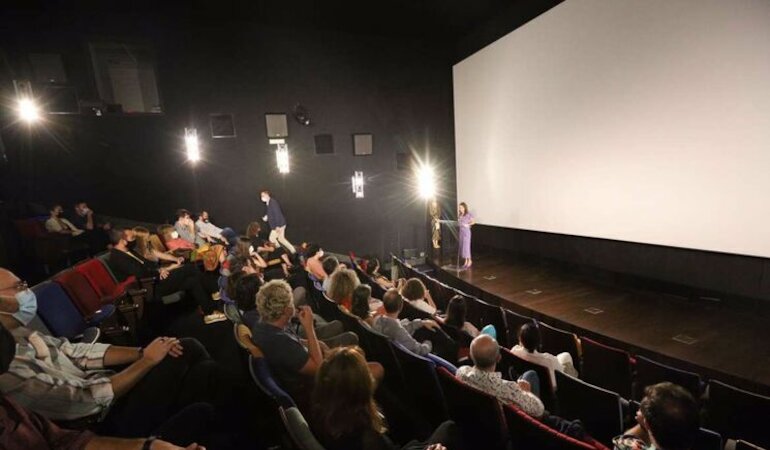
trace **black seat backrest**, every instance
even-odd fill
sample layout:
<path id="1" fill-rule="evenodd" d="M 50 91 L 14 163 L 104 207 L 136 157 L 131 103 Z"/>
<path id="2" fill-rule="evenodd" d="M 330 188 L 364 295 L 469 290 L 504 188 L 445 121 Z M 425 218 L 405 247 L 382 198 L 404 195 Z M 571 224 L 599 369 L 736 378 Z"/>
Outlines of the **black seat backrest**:
<path id="1" fill-rule="evenodd" d="M 580 378 L 589 383 L 616 392 L 622 397 L 627 399 L 631 399 L 632 373 L 630 355 L 622 350 L 607 346 L 584 337 L 581 339 L 582 355 L 582 362 L 580 372 Z"/>
<path id="2" fill-rule="evenodd" d="M 385 373 L 385 383 L 390 390 L 395 394 L 404 392 L 404 378 L 403 373 L 394 352 L 393 346 L 387 337 L 373 330 L 363 327 L 361 332 L 366 336 L 365 340 L 369 348 L 367 354 L 367 360 L 379 362 L 383 366 Z"/>
<path id="3" fill-rule="evenodd" d="M 502 308 L 485 302 L 479 299 L 471 297 L 479 311 L 481 324 L 480 329 L 487 325 L 493 325 L 495 328 L 498 343 L 502 346 L 507 346 L 507 336 L 508 334 L 504 314 Z"/>
<path id="4" fill-rule="evenodd" d="M 337 317 L 342 323 L 345 330 L 346 331 L 352 332 L 358 336 L 359 344 L 358 344 L 364 351 L 368 360 L 369 354 L 371 352 L 368 340 L 368 334 L 365 329 L 366 325 L 362 324 L 360 320 L 356 317 L 341 310 L 341 314 Z"/>
<path id="5" fill-rule="evenodd" d="M 433 320 L 433 316 L 427 312 L 424 311 L 412 305 L 409 301 L 405 299 L 403 303 L 403 307 L 401 313 L 399 314 L 399 318 L 412 320 L 417 319 L 429 320 Z"/>
<path id="6" fill-rule="evenodd" d="M 555 390 L 552 384 L 549 369 L 544 366 L 526 361 L 518 357 L 505 348 L 500 348 L 501 359 L 497 368 L 502 374 L 504 378 L 514 381 L 525 372 L 532 369 L 538 376 L 540 384 L 540 398 L 546 409 L 553 413 L 557 413 L 557 404 Z"/>
<path id="7" fill-rule="evenodd" d="M 522 326 L 527 323 L 531 323 L 536 324 L 535 319 L 514 312 L 506 309 L 504 309 L 508 341 L 506 347 L 510 348 L 517 344 L 518 344 L 518 333 L 521 327 Z"/>
<path id="8" fill-rule="evenodd" d="M 749 442 L 748 442 L 741 440 L 737 440 L 736 443 L 735 450 L 764 450 L 764 449 Z"/>
<path id="9" fill-rule="evenodd" d="M 643 397 L 645 387 L 666 381 L 676 384 L 686 389 L 694 396 L 696 400 L 699 400 L 702 390 L 702 385 L 700 376 L 696 373 L 679 369 L 651 360 L 642 356 L 636 355 L 636 371 L 634 383 L 634 399 L 639 401 Z"/>
<path id="10" fill-rule="evenodd" d="M 538 325 L 541 337 L 541 344 L 542 351 L 556 355 L 562 352 L 568 352 L 571 356 L 576 367 L 579 365 L 580 358 L 577 341 L 577 337 L 573 333 L 549 325 L 541 321 Z"/>
<path id="11" fill-rule="evenodd" d="M 412 405 L 413 410 L 417 411 L 430 426 L 431 431 L 449 418 L 449 414 L 444 396 L 436 371 L 436 366 L 431 360 L 413 353 L 398 344 L 394 344 L 393 348 L 397 359 L 407 381 L 406 386 L 409 393 L 409 400 Z"/>
<path id="12" fill-rule="evenodd" d="M 706 405 L 706 426 L 720 433 L 727 438 L 742 439 L 763 447 L 770 448 L 770 433 L 767 427 L 767 420 L 770 416 L 770 397 L 764 396 L 734 387 L 716 380 L 710 380 L 708 387 L 708 397 Z"/>
<path id="13" fill-rule="evenodd" d="M 449 371 L 442 367 L 437 369 L 439 379 L 448 407 L 450 418 L 462 429 L 467 442 L 473 442 L 474 448 L 485 449 L 503 449 L 508 439 L 508 432 L 502 410 L 501 404 L 496 398 L 474 388 L 457 379 Z"/>
<path id="14" fill-rule="evenodd" d="M 344 314 L 339 308 L 336 302 L 323 295 L 319 301 L 319 315 L 329 322 L 336 320 L 341 320 L 341 316 Z"/>
<path id="15" fill-rule="evenodd" d="M 719 433 L 705 428 L 700 428 L 693 448 L 699 450 L 723 450 L 724 444 L 722 437 Z"/>
<path id="16" fill-rule="evenodd" d="M 623 415 L 621 399 L 618 394 L 587 383 L 564 373 L 557 371 L 555 372 L 558 394 L 560 416 L 568 420 L 580 419 L 584 424 L 589 434 L 605 444 L 610 445 L 613 437 L 620 435 L 623 431 Z"/>

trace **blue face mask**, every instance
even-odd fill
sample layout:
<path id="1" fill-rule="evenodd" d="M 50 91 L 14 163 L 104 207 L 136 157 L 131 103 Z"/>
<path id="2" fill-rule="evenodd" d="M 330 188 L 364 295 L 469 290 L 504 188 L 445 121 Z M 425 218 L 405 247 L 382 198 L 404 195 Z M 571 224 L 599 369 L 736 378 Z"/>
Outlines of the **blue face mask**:
<path id="1" fill-rule="evenodd" d="M 15 297 L 19 305 L 18 311 L 12 314 L 14 318 L 25 326 L 27 326 L 32 320 L 36 314 L 37 308 L 37 302 L 36 297 L 33 291 L 29 289 L 25 289 L 16 293 Z"/>

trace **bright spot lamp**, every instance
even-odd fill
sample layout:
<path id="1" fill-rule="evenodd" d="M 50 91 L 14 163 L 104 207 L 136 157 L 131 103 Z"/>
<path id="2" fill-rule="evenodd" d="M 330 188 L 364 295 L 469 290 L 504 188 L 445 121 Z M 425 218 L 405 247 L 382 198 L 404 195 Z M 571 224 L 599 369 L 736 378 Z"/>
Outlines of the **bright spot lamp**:
<path id="1" fill-rule="evenodd" d="M 355 195 L 355 198 L 364 198 L 364 177 L 362 171 L 355 171 L 352 180 L 352 190 Z"/>
<path id="2" fill-rule="evenodd" d="M 285 143 L 277 144 L 276 155 L 276 159 L 278 171 L 282 174 L 286 174 L 290 172 L 289 157 L 288 147 Z"/>
<path id="3" fill-rule="evenodd" d="M 185 128 L 185 141 L 187 156 L 188 160 L 194 163 L 198 162 L 200 159 L 200 153 L 198 137 L 197 133 L 197 129 L 193 128 Z"/>
<path id="4" fill-rule="evenodd" d="M 38 107 L 32 99 L 28 98 L 22 98 L 18 100 L 18 105 L 17 109 L 18 113 L 20 119 L 28 124 L 31 124 L 38 121 L 40 118 L 40 111 Z"/>
<path id="5" fill-rule="evenodd" d="M 425 165 L 421 165 L 418 169 L 417 173 L 418 191 L 421 198 L 426 199 L 434 198 L 436 191 L 434 171 L 432 167 Z"/>

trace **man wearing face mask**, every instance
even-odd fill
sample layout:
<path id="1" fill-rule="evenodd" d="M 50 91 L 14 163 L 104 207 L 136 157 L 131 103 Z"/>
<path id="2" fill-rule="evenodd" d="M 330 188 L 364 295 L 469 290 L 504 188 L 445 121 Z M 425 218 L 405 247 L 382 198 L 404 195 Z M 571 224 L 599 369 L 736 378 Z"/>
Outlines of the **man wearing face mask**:
<path id="1" fill-rule="evenodd" d="M 8 330 L 12 330 L 21 326 L 27 326 L 35 316 L 37 308 L 37 301 L 34 293 L 27 287 L 26 283 L 21 280 L 11 272 L 4 268 L 0 268 L 0 323 L 5 326 Z"/>
<path id="2" fill-rule="evenodd" d="M 83 235 L 93 250 L 99 251 L 105 249 L 109 243 L 109 235 L 108 233 L 111 228 L 111 224 L 107 223 L 101 223 L 96 220 L 93 210 L 89 208 L 86 202 L 80 201 L 74 204 L 73 213 L 69 217 L 71 223 L 76 227 L 84 231 Z"/>
<path id="3" fill-rule="evenodd" d="M 263 220 L 268 223 L 270 228 L 269 241 L 275 244 L 278 243 L 291 253 L 295 253 L 296 251 L 293 245 L 289 242 L 285 236 L 285 232 L 287 223 L 280 206 L 276 200 L 272 198 L 269 190 L 261 190 L 260 195 L 261 201 L 266 204 L 267 208 Z"/>
<path id="4" fill-rule="evenodd" d="M 55 204 L 50 210 L 50 217 L 46 220 L 45 225 L 46 230 L 50 233 L 55 233 L 73 236 L 73 237 L 77 237 L 83 234 L 85 231 L 77 227 L 71 222 L 63 216 L 63 209 L 61 205 Z"/>
<path id="5" fill-rule="evenodd" d="M 112 229 L 111 236 L 113 246 L 109 256 L 108 263 L 116 278 L 121 281 L 133 275 L 138 279 L 155 278 L 153 293 L 155 302 L 159 302 L 162 297 L 179 291 L 183 291 L 194 299 L 203 312 L 205 324 L 226 320 L 226 316 L 222 313 L 215 310 L 215 304 L 211 294 L 207 293 L 204 287 L 201 273 L 193 264 L 186 264 L 178 265 L 171 269 L 167 268 L 162 268 L 155 262 L 149 260 L 131 250 L 135 242 L 132 229 Z"/>
<path id="6" fill-rule="evenodd" d="M 212 413 L 212 407 L 202 403 L 178 406 L 176 397 L 185 386 L 189 374 L 208 356 L 197 341 L 159 338 L 144 349 L 111 346 L 103 344 L 74 344 L 19 327 L 13 334 L 0 324 L 0 448 L 8 450 L 34 449 L 137 450 L 179 450 L 183 449 L 161 439 L 151 438 L 125 439 L 101 437 L 88 430 L 66 430 L 54 424 L 51 419 L 70 420 L 101 413 L 100 430 L 125 436 L 149 436 L 152 431 L 161 431 L 184 441 L 191 438 L 191 433 L 201 436 Z M 117 373 L 92 368 L 129 363 L 128 368 Z M 200 445 L 190 444 L 186 450 L 205 450 Z M 142 378 L 147 380 L 139 387 L 134 386 Z"/>

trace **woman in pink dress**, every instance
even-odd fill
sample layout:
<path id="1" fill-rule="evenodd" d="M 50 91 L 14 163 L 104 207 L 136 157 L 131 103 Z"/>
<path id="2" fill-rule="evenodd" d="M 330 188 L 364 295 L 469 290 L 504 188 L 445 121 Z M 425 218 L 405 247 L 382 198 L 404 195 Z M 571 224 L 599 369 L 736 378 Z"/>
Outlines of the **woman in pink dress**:
<path id="1" fill-rule="evenodd" d="M 468 268 L 472 266 L 471 251 L 471 226 L 475 224 L 474 218 L 470 213 L 467 204 L 464 202 L 460 202 L 458 209 L 458 221 L 459 227 L 458 238 L 460 258 L 465 259 L 463 267 Z"/>

